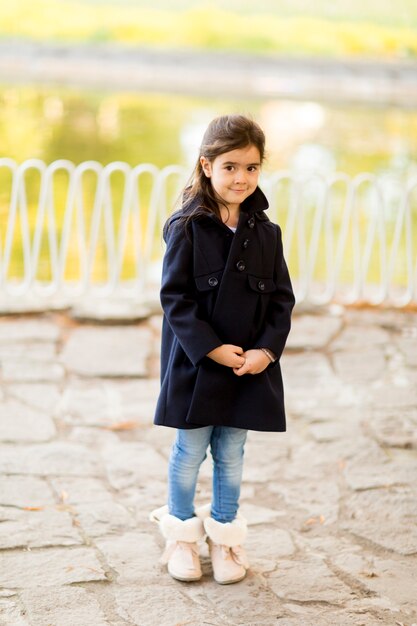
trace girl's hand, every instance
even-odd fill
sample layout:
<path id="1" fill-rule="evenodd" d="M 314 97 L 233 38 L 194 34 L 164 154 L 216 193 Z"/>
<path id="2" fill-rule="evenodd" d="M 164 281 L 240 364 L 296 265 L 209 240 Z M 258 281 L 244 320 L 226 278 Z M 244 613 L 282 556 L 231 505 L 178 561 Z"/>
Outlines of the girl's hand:
<path id="1" fill-rule="evenodd" d="M 269 364 L 270 360 L 262 350 L 258 349 L 252 349 L 247 351 L 243 354 L 245 361 L 241 367 L 232 369 L 237 376 L 241 376 L 245 374 L 258 374 L 265 370 Z"/>
<path id="2" fill-rule="evenodd" d="M 244 350 L 241 347 L 230 344 L 224 344 L 209 352 L 206 356 L 210 358 L 216 362 L 222 365 L 233 368 L 241 368 L 244 364 L 245 360 L 242 355 Z"/>

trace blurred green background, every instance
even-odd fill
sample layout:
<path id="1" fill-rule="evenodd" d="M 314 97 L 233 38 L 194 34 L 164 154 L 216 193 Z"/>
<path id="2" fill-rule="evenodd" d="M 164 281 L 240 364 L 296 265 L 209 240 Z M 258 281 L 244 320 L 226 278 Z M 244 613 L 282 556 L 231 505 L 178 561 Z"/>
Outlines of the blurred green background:
<path id="1" fill-rule="evenodd" d="M 157 0 L 151 3 L 141 0 L 14 0 L 1 6 L 0 17 L 0 35 L 35 38 L 41 40 L 55 40 L 105 42 L 114 41 L 128 44 L 191 47 L 248 51 L 260 54 L 273 53 L 338 55 L 343 54 L 387 56 L 397 55 L 406 56 L 415 55 L 417 51 L 415 28 L 417 24 L 417 6 L 415 0 L 366 0 L 259 0 L 255 3 L 247 0 L 215 0 L 203 3 L 190 0 L 179 0 L 174 3 L 167 0 Z"/>
<path id="2" fill-rule="evenodd" d="M 231 112 L 240 112 L 254 116 L 266 130 L 268 155 L 264 170 L 299 168 L 326 173 L 341 170 L 351 175 L 366 171 L 377 173 L 391 172 L 407 177 L 416 172 L 417 138 L 417 110 L 390 106 L 341 104 L 269 98 L 244 100 L 221 97 L 216 98 L 184 96 L 173 94 L 151 94 L 124 92 L 95 92 L 63 87 L 23 86 L 0 86 L 0 122 L 1 154 L 19 161 L 35 157 L 50 162 L 60 158 L 70 159 L 75 163 L 93 159 L 106 163 L 120 159 L 132 165 L 149 161 L 160 167 L 173 163 L 192 166 L 203 131 L 208 123 L 215 115 Z"/>

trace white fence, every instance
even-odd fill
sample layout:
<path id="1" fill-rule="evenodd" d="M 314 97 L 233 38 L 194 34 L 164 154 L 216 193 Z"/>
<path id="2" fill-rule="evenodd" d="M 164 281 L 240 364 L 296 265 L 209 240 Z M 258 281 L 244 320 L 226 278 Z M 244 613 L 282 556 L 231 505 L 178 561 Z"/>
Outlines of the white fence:
<path id="1" fill-rule="evenodd" d="M 4 158 L 0 161 L 0 305 L 33 300 L 46 309 L 60 302 L 69 305 L 86 297 L 142 302 L 157 289 L 163 250 L 161 228 L 185 182 L 186 173 L 183 168 L 173 165 L 160 170 L 151 163 L 132 167 L 120 161 L 104 166 L 91 160 L 77 166 L 64 159 L 48 165 L 34 158 L 19 165 L 10 159 Z M 365 173 L 352 178 L 340 172 L 330 176 L 292 174 L 284 170 L 263 177 L 262 186 L 270 201 L 269 217 L 283 227 L 285 253 L 293 280 L 298 302 L 321 304 L 336 302 L 351 304 L 363 303 L 401 307 L 417 303 L 417 177 L 407 181 Z"/>

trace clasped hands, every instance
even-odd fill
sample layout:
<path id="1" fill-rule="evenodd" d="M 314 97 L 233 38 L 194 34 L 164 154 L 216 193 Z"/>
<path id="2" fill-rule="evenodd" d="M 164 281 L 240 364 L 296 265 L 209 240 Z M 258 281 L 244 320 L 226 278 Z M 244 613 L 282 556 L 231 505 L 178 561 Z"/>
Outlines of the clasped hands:
<path id="1" fill-rule="evenodd" d="M 238 376 L 246 374 L 257 374 L 262 372 L 269 365 L 270 361 L 263 351 L 259 349 L 252 349 L 245 351 L 240 347 L 230 344 L 224 344 L 209 352 L 206 356 L 218 363 L 225 366 L 232 368 L 234 373 Z"/>

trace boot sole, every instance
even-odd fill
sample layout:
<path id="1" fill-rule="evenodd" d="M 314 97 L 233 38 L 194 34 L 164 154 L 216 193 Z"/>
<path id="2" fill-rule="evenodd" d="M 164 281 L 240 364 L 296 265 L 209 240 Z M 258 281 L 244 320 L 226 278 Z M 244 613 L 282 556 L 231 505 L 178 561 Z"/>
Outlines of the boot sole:
<path id="1" fill-rule="evenodd" d="M 183 582 L 197 582 L 201 580 L 202 576 L 201 576 L 197 578 L 182 577 L 175 575 L 170 572 L 169 573 L 173 579 Z"/>
<path id="2" fill-rule="evenodd" d="M 231 580 L 221 581 L 214 578 L 215 582 L 221 585 L 226 585 L 236 583 L 242 581 L 246 576 L 246 571 L 245 574 L 239 578 Z"/>

